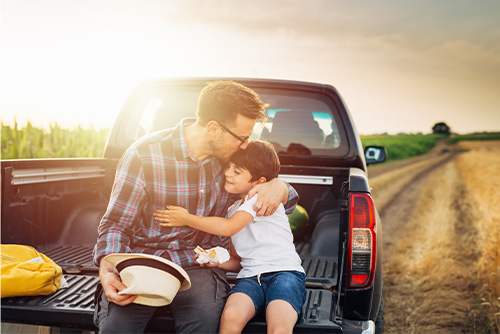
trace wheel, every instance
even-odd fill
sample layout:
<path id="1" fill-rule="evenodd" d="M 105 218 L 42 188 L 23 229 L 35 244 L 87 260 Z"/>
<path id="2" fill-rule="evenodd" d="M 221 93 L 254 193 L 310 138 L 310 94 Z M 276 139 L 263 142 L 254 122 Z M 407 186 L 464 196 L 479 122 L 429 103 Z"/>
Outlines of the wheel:
<path id="1" fill-rule="evenodd" d="M 384 331 L 384 301 L 383 296 L 380 303 L 379 311 L 376 319 L 375 326 L 375 332 L 376 334 L 383 333 Z"/>

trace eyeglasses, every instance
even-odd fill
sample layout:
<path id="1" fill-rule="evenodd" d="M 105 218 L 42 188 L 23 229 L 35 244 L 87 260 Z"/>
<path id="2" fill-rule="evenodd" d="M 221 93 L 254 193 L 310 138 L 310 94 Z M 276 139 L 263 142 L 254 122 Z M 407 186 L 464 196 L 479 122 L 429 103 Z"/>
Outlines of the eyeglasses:
<path id="1" fill-rule="evenodd" d="M 235 138 L 239 140 L 241 142 L 238 148 L 241 147 L 244 143 L 248 141 L 249 137 L 249 136 L 242 138 L 237 135 L 230 130 L 225 126 L 222 124 L 218 122 L 217 122 L 222 128 Z"/>

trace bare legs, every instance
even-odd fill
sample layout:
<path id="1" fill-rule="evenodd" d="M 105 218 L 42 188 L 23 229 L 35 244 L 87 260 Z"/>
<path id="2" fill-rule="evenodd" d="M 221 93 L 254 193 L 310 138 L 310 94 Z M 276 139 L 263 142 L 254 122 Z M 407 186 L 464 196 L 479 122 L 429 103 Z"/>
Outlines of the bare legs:
<path id="1" fill-rule="evenodd" d="M 222 316 L 219 330 L 220 334 L 228 334 L 241 333 L 248 321 L 252 319 L 255 314 L 255 307 L 253 302 L 250 297 L 243 293 L 236 292 L 230 295 L 226 303 Z M 266 309 L 266 317 L 268 332 L 270 334 L 289 334 L 293 333 L 293 329 L 298 317 L 297 313 L 293 307 L 286 301 L 277 299 L 270 302 Z"/>
<path id="2" fill-rule="evenodd" d="M 251 298 L 247 294 L 237 292 L 230 295 L 226 303 L 221 319 L 219 333 L 222 334 L 230 334 L 241 333 L 241 332 L 246 324 L 255 314 L 255 307 Z"/>
<path id="3" fill-rule="evenodd" d="M 290 303 L 283 300 L 277 299 L 270 302 L 267 307 L 266 310 L 267 334 L 292 334 L 294 326 L 297 321 L 298 317 L 297 313 Z"/>

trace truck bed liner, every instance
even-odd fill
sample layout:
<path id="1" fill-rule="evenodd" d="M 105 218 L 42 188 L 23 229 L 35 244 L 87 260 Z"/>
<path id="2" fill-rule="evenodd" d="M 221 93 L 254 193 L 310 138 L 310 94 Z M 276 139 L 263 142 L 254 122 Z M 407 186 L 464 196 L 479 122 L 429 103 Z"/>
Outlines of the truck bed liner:
<path id="1" fill-rule="evenodd" d="M 98 275 L 98 267 L 94 265 L 92 253 L 93 245 L 67 245 L 62 246 L 46 246 L 39 251 L 47 256 L 59 265 L 65 273 L 70 273 L 74 274 L 79 273 L 93 274 Z"/>
<path id="2" fill-rule="evenodd" d="M 64 273 L 71 274 L 81 274 L 98 275 L 98 268 L 93 264 L 92 255 L 92 246 L 88 245 L 72 245 L 68 246 L 50 246 L 39 250 L 57 263 L 63 269 Z M 307 282 L 311 287 L 316 284 L 324 285 L 329 288 L 335 287 L 337 280 L 337 259 L 310 257 L 303 251 L 299 253 L 302 259 L 302 265 L 306 273 Z M 236 275 L 232 273 L 228 273 L 228 279 L 234 282 Z M 300 243 L 296 249 L 306 249 L 307 247 Z"/>
<path id="3" fill-rule="evenodd" d="M 89 330 L 97 330 L 93 324 L 94 300 L 95 288 L 99 281 L 98 274 L 98 268 L 92 263 L 92 246 L 86 245 L 74 245 L 70 246 L 52 246 L 39 250 L 62 267 L 69 285 L 67 289 L 62 289 L 49 296 L 20 297 L 2 298 L 1 309 L 1 319 L 5 322 L 22 323 Z M 309 331 L 314 330 L 334 332 L 341 327 L 329 318 L 336 299 L 335 286 L 337 279 L 337 264 L 336 259 L 320 258 L 311 258 L 301 254 L 307 280 L 307 299 L 304 305 L 302 318 L 297 324 L 294 332 Z M 173 330 L 173 323 L 168 306 L 159 309 L 150 323 L 151 329 L 158 328 Z M 255 319 L 245 327 L 245 331 L 252 332 L 265 325 L 265 319 Z M 231 284 L 235 283 L 236 274 L 228 272 L 228 279 Z"/>
<path id="4" fill-rule="evenodd" d="M 99 280 L 97 276 L 81 275 L 64 275 L 69 284 L 69 288 L 62 289 L 50 296 L 18 297 L 2 298 L 1 322 L 26 323 L 40 325 L 69 328 L 76 328 L 84 330 L 97 330 L 93 324 L 94 300 L 95 288 Z M 333 331 L 339 329 L 338 325 L 329 319 L 335 300 L 335 296 L 331 291 L 324 289 L 307 289 L 307 299 L 303 309 L 303 316 L 296 326 L 294 333 L 312 329 Z M 150 325 L 150 329 L 159 328 L 173 328 L 173 323 L 168 306 L 158 309 Z M 265 326 L 265 319 L 257 319 L 248 324 L 246 331 L 252 332 L 258 327 Z"/>

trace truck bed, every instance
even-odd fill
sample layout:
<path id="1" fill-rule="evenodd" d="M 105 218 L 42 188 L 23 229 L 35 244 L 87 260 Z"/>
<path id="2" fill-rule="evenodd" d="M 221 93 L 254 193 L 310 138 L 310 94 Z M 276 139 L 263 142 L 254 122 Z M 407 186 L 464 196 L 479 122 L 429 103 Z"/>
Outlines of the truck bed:
<path id="1" fill-rule="evenodd" d="M 39 250 L 52 259 L 62 267 L 69 285 L 67 289 L 62 289 L 49 296 L 20 297 L 2 298 L 1 315 L 2 322 L 23 323 L 86 330 L 97 330 L 93 323 L 94 301 L 95 288 L 99 281 L 98 274 L 98 268 L 92 263 L 92 245 L 74 245 L 70 246 L 52 246 Z M 298 333 L 315 331 L 320 332 L 341 332 L 340 326 L 331 319 L 332 310 L 337 301 L 336 283 L 337 279 L 337 259 L 327 258 L 312 258 L 304 255 L 308 247 L 307 243 L 297 244 L 297 249 L 301 255 L 303 267 L 306 271 L 307 287 L 307 299 L 304 305 L 302 317 L 298 322 L 294 331 Z M 174 332 L 173 321 L 168 306 L 159 308 L 147 329 L 153 332 L 159 328 Z M 266 332 L 265 319 L 256 317 L 245 327 L 245 332 Z M 228 272 L 228 279 L 231 285 L 235 283 L 236 274 Z"/>

